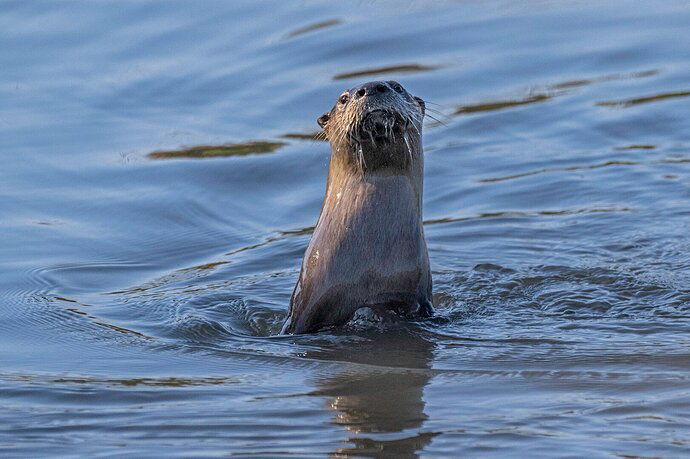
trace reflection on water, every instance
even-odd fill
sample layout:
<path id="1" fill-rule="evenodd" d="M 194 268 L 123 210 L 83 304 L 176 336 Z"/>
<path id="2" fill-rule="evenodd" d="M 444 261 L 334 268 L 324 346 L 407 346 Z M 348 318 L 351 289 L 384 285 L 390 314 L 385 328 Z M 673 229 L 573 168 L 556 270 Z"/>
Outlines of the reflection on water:
<path id="1" fill-rule="evenodd" d="M 475 216 L 455 217 L 447 217 L 425 220 L 424 225 L 433 225 L 449 223 L 469 221 L 481 219 L 508 219 L 512 218 L 517 219 L 524 218 L 547 217 L 556 217 L 561 216 L 565 217 L 582 214 L 599 213 L 607 213 L 628 212 L 633 209 L 627 208 L 582 208 L 580 209 L 544 210 L 531 212 L 515 211 L 506 211 L 486 212 Z"/>
<path id="2" fill-rule="evenodd" d="M 597 169 L 610 167 L 631 166 L 637 166 L 642 164 L 641 162 L 631 161 L 608 161 L 604 163 L 581 166 L 572 166 L 560 168 L 547 168 L 535 171 L 531 171 L 500 177 L 484 178 L 479 181 L 482 182 L 487 183 L 496 182 L 500 182 L 545 173 L 558 171 L 565 172 Z"/>
<path id="3" fill-rule="evenodd" d="M 458 106 L 453 113 L 457 115 L 470 114 L 480 112 L 488 112 L 525 105 L 540 103 L 545 102 L 557 96 L 567 95 L 569 90 L 594 84 L 622 80 L 652 77 L 660 73 L 656 70 L 649 70 L 624 74 L 612 74 L 589 79 L 570 80 L 545 86 L 551 92 L 531 94 L 523 98 L 493 101 Z M 648 98 L 641 98 L 624 101 L 620 101 L 598 102 L 597 105 L 622 107 L 639 103 L 651 102 L 653 100 L 684 96 L 688 93 L 677 93 L 673 94 L 665 94 Z"/>
<path id="4" fill-rule="evenodd" d="M 322 130 L 317 132 L 309 133 L 287 133 L 280 136 L 287 139 L 306 140 L 328 142 L 324 135 Z"/>
<path id="5" fill-rule="evenodd" d="M 330 20 L 319 21 L 315 23 L 296 29 L 287 34 L 285 38 L 292 38 L 312 32 L 319 30 L 324 29 L 335 26 L 342 23 L 342 21 L 338 19 L 328 19 Z"/>
<path id="6" fill-rule="evenodd" d="M 229 384 L 233 382 L 232 378 L 224 378 L 220 377 L 212 378 L 200 378 L 196 379 L 188 378 L 183 378 L 169 377 L 160 379 L 152 378 L 112 379 L 100 380 L 92 378 L 60 378 L 52 380 L 52 383 L 59 384 L 83 384 L 87 385 L 100 384 L 131 387 L 140 386 L 150 386 L 155 387 L 159 386 L 168 387 L 186 387 L 193 386 L 222 385 Z"/>
<path id="7" fill-rule="evenodd" d="M 400 74 L 409 73 L 426 72 L 438 69 L 440 66 L 435 66 L 415 64 L 410 64 L 406 65 L 399 65 L 371 68 L 350 72 L 340 73 L 333 76 L 333 80 L 342 80 L 346 79 L 367 77 L 388 74 Z"/>
<path id="8" fill-rule="evenodd" d="M 321 378 L 316 381 L 316 390 L 310 395 L 327 398 L 327 407 L 333 411 L 333 423 L 345 427 L 352 436 L 348 436 L 347 442 L 354 443 L 354 447 L 340 448 L 333 454 L 369 455 L 374 454 L 395 454 L 408 456 L 423 449 L 432 439 L 435 434 L 419 431 L 428 417 L 425 413 L 424 389 L 431 379 L 431 362 L 433 358 L 434 344 L 426 339 L 404 330 L 390 331 L 384 335 L 373 335 L 367 341 L 354 343 L 347 347 L 307 352 L 305 357 L 318 360 L 349 362 L 355 365 L 337 374 Z M 393 439 L 388 435 L 378 436 L 386 433 L 402 433 Z"/>
<path id="9" fill-rule="evenodd" d="M 653 150 L 657 147 L 653 145 L 629 145 L 625 146 L 617 147 L 615 149 L 619 151 L 634 150 Z"/>
<path id="10" fill-rule="evenodd" d="M 212 158 L 234 156 L 242 156 L 254 154 L 269 153 L 277 151 L 286 144 L 282 142 L 255 141 L 251 142 L 237 144 L 209 145 L 189 147 L 180 150 L 162 151 L 156 151 L 148 154 L 147 156 L 152 159 L 164 159 L 187 158 L 195 159 Z"/>
<path id="11" fill-rule="evenodd" d="M 650 96 L 638 97 L 622 100 L 617 100 L 597 102 L 597 105 L 607 107 L 625 108 L 636 105 L 643 104 L 671 99 L 689 97 L 690 95 L 690 91 L 683 91 L 681 92 L 675 92 L 663 93 Z"/>
<path id="12" fill-rule="evenodd" d="M 488 102 L 478 104 L 461 106 L 456 109 L 454 113 L 457 114 L 461 114 L 499 110 L 516 106 L 531 104 L 542 102 L 549 100 L 552 96 L 544 94 L 538 94 L 517 100 L 512 100 Z"/>
<path id="13" fill-rule="evenodd" d="M 384 2 L 146 2 L 133 3 L 87 2 L 4 2 L 0 82 L 0 306 L 0 449 L 6 457 L 80 456 L 246 456 L 539 457 L 686 457 L 690 439 L 690 288 L 690 164 L 687 24 L 690 11 L 682 2 L 563 2 L 542 2 L 542 7 L 502 2 L 420 2 L 404 7 Z M 376 78 L 397 79 L 429 103 L 425 127 L 424 225 L 434 279 L 435 318 L 422 322 L 360 321 L 310 336 L 277 336 L 323 199 L 330 151 L 315 121 L 347 86 Z"/>
<path id="14" fill-rule="evenodd" d="M 563 89 L 567 89 L 590 85 L 597 83 L 611 82 L 611 81 L 631 79 L 652 77 L 658 74 L 659 70 L 647 70 L 645 71 L 635 72 L 627 74 L 615 74 L 605 75 L 598 77 L 586 79 L 570 80 L 548 86 L 550 88 L 556 90 Z"/>

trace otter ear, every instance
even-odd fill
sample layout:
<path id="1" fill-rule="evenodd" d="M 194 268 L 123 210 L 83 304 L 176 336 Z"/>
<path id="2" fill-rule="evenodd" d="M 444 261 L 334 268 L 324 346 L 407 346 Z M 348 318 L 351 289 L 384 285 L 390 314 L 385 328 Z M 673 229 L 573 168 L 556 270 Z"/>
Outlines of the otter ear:
<path id="1" fill-rule="evenodd" d="M 416 102 L 420 105 L 423 115 L 425 112 L 425 104 L 424 100 L 420 98 L 415 96 L 414 98 Z"/>
<path id="2" fill-rule="evenodd" d="M 325 128 L 325 127 L 328 122 L 330 118 L 330 114 L 329 113 L 325 113 L 317 119 L 317 122 L 321 128 Z"/>

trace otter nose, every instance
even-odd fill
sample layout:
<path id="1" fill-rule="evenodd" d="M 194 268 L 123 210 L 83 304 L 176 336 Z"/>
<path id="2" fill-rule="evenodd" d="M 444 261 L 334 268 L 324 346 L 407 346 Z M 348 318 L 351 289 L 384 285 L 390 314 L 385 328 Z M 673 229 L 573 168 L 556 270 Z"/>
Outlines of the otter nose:
<path id="1" fill-rule="evenodd" d="M 361 97 L 365 95 L 372 95 L 376 93 L 384 93 L 388 91 L 389 87 L 385 83 L 381 82 L 372 82 L 362 85 L 355 93 L 356 97 Z"/>

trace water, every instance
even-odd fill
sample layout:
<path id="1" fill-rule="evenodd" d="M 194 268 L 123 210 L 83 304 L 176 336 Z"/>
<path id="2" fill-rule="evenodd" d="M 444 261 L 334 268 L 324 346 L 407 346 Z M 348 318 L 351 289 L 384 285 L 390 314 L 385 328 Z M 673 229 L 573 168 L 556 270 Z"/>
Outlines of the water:
<path id="1" fill-rule="evenodd" d="M 690 8 L 687 3 L 655 0 L 646 2 L 372 2 L 3 2 L 0 6 L 0 388 L 0 456 L 47 455 L 213 456 L 226 454 L 320 456 L 653 456 L 676 457 L 690 454 L 690 94 Z M 324 192 L 329 148 L 313 138 L 317 117 L 328 110 L 343 89 L 378 78 L 398 80 L 435 110 L 426 124 L 425 227 L 435 283 L 436 319 L 421 323 L 357 323 L 311 336 L 277 337 Z"/>

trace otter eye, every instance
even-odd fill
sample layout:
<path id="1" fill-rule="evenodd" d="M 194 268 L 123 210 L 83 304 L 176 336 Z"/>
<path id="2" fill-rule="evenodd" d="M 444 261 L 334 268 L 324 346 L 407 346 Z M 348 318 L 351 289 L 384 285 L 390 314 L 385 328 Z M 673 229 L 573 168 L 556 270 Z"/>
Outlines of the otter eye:
<path id="1" fill-rule="evenodd" d="M 402 86 L 398 84 L 394 84 L 393 87 L 393 88 L 396 92 L 401 93 L 403 92 L 403 90 Z"/>
<path id="2" fill-rule="evenodd" d="M 344 94 L 340 96 L 339 101 L 341 104 L 345 104 L 348 100 L 349 99 L 349 95 L 348 94 Z"/>

